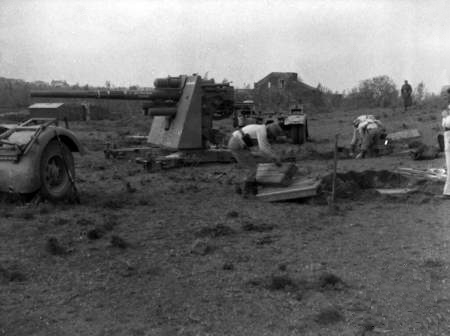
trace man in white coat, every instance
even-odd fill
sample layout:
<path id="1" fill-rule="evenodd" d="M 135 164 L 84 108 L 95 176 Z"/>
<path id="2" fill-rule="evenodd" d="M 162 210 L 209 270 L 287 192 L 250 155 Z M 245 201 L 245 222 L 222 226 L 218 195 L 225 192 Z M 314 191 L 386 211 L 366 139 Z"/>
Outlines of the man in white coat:
<path id="1" fill-rule="evenodd" d="M 442 112 L 442 126 L 444 130 L 444 150 L 446 162 L 446 169 L 447 177 L 443 192 L 443 196 L 450 197 L 450 103 L 447 108 L 443 111 Z"/>

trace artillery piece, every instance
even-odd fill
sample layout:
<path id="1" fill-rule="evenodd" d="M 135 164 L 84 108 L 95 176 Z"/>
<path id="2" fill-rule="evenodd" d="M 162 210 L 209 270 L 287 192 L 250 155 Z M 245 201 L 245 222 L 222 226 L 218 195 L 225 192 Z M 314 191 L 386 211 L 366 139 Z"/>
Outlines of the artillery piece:
<path id="1" fill-rule="evenodd" d="M 215 143 L 214 131 L 212 127 L 214 119 L 227 118 L 233 114 L 234 89 L 229 83 L 217 84 L 213 80 L 203 79 L 198 75 L 187 76 L 181 75 L 176 77 L 159 78 L 154 81 L 154 89 L 149 91 L 104 90 L 90 91 L 32 91 L 30 97 L 66 98 L 108 99 L 139 100 L 143 101 L 143 108 L 146 114 L 153 118 L 150 132 L 148 136 L 148 142 L 164 148 L 178 150 L 192 150 L 207 149 L 209 145 Z"/>
<path id="2" fill-rule="evenodd" d="M 104 99 L 143 100 L 143 109 L 154 118 L 148 138 L 149 143 L 169 149 L 182 150 L 185 155 L 175 158 L 179 161 L 194 160 L 198 162 L 225 161 L 223 151 L 208 150 L 209 144 L 214 143 L 213 119 L 226 118 L 232 114 L 233 108 L 234 89 L 228 84 L 217 84 L 212 80 L 202 79 L 199 75 L 158 78 L 154 83 L 155 88 L 149 91 L 98 90 L 94 91 L 32 91 L 30 97 Z M 19 125 L 0 125 L 0 191 L 18 194 L 31 194 L 38 191 L 46 198 L 59 201 L 76 192 L 74 183 L 75 169 L 72 152 L 83 154 L 84 150 L 73 132 L 65 128 L 59 127 L 56 119 L 39 119 L 31 119 Z"/>

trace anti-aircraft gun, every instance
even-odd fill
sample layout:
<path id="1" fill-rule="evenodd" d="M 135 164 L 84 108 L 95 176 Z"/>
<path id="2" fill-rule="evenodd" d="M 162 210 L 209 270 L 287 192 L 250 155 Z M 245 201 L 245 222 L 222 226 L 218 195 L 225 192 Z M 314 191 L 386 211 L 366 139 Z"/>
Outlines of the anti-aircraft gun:
<path id="1" fill-rule="evenodd" d="M 217 84 L 212 80 L 203 79 L 197 75 L 155 79 L 155 89 L 148 91 L 101 90 L 91 91 L 31 91 L 31 97 L 104 99 L 143 100 L 143 107 L 153 119 L 148 142 L 157 146 L 189 153 L 175 159 L 179 160 L 194 160 L 198 162 L 225 161 L 226 155 L 220 150 L 209 149 L 211 143 L 214 143 L 213 119 L 227 118 L 233 111 L 234 89 L 228 84 Z M 34 118 L 18 125 L 0 124 L 0 192 L 19 194 L 32 194 L 39 191 L 43 197 L 54 200 L 60 200 L 72 195 L 79 197 L 74 183 L 75 171 L 73 152 L 84 153 L 84 149 L 73 132 L 58 125 L 58 120 L 54 118 Z"/>
<path id="2" fill-rule="evenodd" d="M 198 75 L 189 76 L 183 75 L 175 77 L 159 78 L 154 81 L 154 89 L 149 91 L 111 90 L 71 91 L 32 91 L 30 97 L 66 98 L 108 99 L 135 100 L 143 101 L 143 108 L 146 114 L 153 117 L 151 128 L 148 138 L 149 143 L 160 146 L 164 148 L 180 150 L 207 149 L 209 145 L 215 143 L 215 133 L 212 127 L 214 119 L 222 119 L 231 116 L 233 112 L 234 94 L 234 88 L 228 83 L 215 83 L 213 79 L 203 79 Z"/>

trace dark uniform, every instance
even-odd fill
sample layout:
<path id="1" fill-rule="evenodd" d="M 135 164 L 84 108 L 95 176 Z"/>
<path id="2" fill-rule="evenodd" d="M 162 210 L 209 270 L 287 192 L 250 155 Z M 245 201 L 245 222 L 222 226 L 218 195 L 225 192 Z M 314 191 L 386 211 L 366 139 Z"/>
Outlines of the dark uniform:
<path id="1" fill-rule="evenodd" d="M 408 107 L 412 105 L 412 88 L 406 79 L 402 87 L 401 88 L 401 95 L 403 100 L 404 106 L 404 111 L 406 111 Z"/>

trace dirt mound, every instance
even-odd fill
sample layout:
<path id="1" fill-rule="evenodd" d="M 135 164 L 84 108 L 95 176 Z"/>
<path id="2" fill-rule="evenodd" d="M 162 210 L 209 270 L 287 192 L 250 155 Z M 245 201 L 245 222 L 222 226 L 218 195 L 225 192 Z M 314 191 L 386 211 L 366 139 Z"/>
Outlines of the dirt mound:
<path id="1" fill-rule="evenodd" d="M 341 290 L 347 287 L 346 283 L 339 277 L 333 273 L 325 272 L 320 275 L 317 284 L 319 288 L 319 289 L 326 290 Z"/>
<path id="2" fill-rule="evenodd" d="M 332 307 L 325 309 L 315 316 L 315 320 L 318 324 L 323 325 L 328 325 L 337 323 L 344 320 L 344 317 L 340 311 L 333 307 Z"/>
<path id="3" fill-rule="evenodd" d="M 255 224 L 251 222 L 247 221 L 244 221 L 242 224 L 242 230 L 245 231 L 263 232 L 272 231 L 275 227 L 275 225 L 265 223 L 259 224 Z"/>
<path id="4" fill-rule="evenodd" d="M 222 224 L 217 224 L 216 226 L 210 227 L 204 227 L 199 230 L 195 235 L 198 237 L 211 237 L 215 238 L 218 237 L 231 235 L 235 233 L 233 229 L 226 225 Z"/>
<path id="5" fill-rule="evenodd" d="M 286 275 L 273 275 L 270 280 L 271 281 L 266 285 L 267 289 L 274 291 L 279 290 L 289 291 L 292 290 L 296 291 L 299 286 L 296 280 L 294 280 L 288 276 Z"/>
<path id="6" fill-rule="evenodd" d="M 423 144 L 419 146 L 412 149 L 410 153 L 410 157 L 414 160 L 432 160 L 438 158 L 439 156 L 440 149 L 438 147 L 425 145 L 426 144 Z"/>
<path id="7" fill-rule="evenodd" d="M 299 155 L 299 159 L 304 160 L 332 160 L 334 157 L 334 150 L 330 150 L 320 151 L 312 147 L 308 147 L 304 149 L 304 152 Z M 338 147 L 337 154 L 339 160 L 351 159 L 350 151 L 348 148 L 344 147 Z"/>
<path id="8" fill-rule="evenodd" d="M 103 229 L 101 228 L 96 227 L 96 228 L 89 230 L 86 235 L 89 240 L 95 240 L 99 239 L 104 236 L 105 233 Z"/>
<path id="9" fill-rule="evenodd" d="M 292 277 L 287 273 L 283 272 L 278 274 L 272 274 L 266 277 L 253 279 L 249 281 L 249 284 L 253 286 L 264 288 L 271 291 L 286 291 L 293 292 L 298 291 L 303 292 L 310 291 L 314 292 L 335 291 L 340 291 L 349 288 L 349 287 L 341 278 L 334 274 L 329 272 L 323 272 L 317 276 L 296 278 Z"/>
<path id="10" fill-rule="evenodd" d="M 273 274 L 266 277 L 252 279 L 248 281 L 248 285 L 259 288 L 265 289 L 271 291 L 277 291 L 292 292 L 303 291 L 311 288 L 311 286 L 306 280 L 293 278 L 286 274 Z"/>
<path id="11" fill-rule="evenodd" d="M 49 253 L 53 255 L 64 255 L 68 253 L 68 251 L 59 241 L 56 237 L 49 237 L 47 240 L 45 248 L 47 251 Z"/>
<path id="12" fill-rule="evenodd" d="M 18 266 L 13 264 L 13 265 L 6 266 L 0 265 L 0 283 L 5 282 L 23 282 L 27 280 L 26 275 L 22 272 L 20 271 Z"/>
<path id="13" fill-rule="evenodd" d="M 357 197 L 363 190 L 375 188 L 400 188 L 408 186 L 409 182 L 409 179 L 400 174 L 385 170 L 378 171 L 370 170 L 360 172 L 352 171 L 344 173 L 338 173 L 336 177 L 336 195 L 340 198 L 350 198 Z M 320 187 L 322 191 L 326 193 L 331 192 L 333 178 L 332 174 L 324 176 Z"/>
<path id="14" fill-rule="evenodd" d="M 130 245 L 129 243 L 119 236 L 115 235 L 113 235 L 110 240 L 111 246 L 116 247 L 121 249 L 125 249 L 129 247 Z"/>

